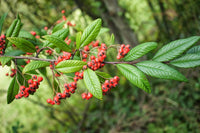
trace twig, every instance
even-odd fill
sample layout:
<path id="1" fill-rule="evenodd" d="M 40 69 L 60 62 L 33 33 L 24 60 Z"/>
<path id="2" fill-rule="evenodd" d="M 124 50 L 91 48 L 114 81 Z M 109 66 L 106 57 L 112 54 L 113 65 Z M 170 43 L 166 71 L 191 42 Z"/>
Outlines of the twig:
<path id="1" fill-rule="evenodd" d="M 123 61 L 119 62 L 103 62 L 106 64 L 135 64 L 139 62 L 140 61 L 136 61 L 126 62 Z"/>
<path id="2" fill-rule="evenodd" d="M 38 58 L 38 57 L 40 53 L 41 52 L 45 49 L 49 49 L 54 52 L 54 53 L 58 55 L 55 51 L 55 50 L 49 47 L 44 47 L 40 49 L 37 53 L 35 57 Z"/>
<path id="3" fill-rule="evenodd" d="M 34 60 L 45 61 L 50 62 L 54 62 L 57 60 L 49 59 L 45 59 L 33 57 L 17 56 L 10 56 L 4 55 L 0 55 L 0 57 L 9 57 L 17 59 L 27 59 Z"/>
<path id="4" fill-rule="evenodd" d="M 73 54 L 72 53 L 72 58 L 70 59 L 73 59 L 77 51 L 77 48 Z"/>

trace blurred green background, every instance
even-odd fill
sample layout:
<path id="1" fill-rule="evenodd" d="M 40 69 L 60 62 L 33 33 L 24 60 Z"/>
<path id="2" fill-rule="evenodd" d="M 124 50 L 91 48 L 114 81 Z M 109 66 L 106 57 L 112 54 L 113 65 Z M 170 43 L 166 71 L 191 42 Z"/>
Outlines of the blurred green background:
<path id="1" fill-rule="evenodd" d="M 44 81 L 35 95 L 31 96 L 27 99 L 15 100 L 10 105 L 6 104 L 6 94 L 11 78 L 4 76 L 11 69 L 7 67 L 0 67 L 0 132 L 4 133 L 11 132 L 63 132 L 72 133 L 76 132 L 103 133 L 107 132 L 112 133 L 122 132 L 145 133 L 196 133 L 200 132 L 200 83 L 199 68 L 187 69 L 180 70 L 190 81 L 186 83 L 175 81 L 164 80 L 148 77 L 152 87 L 152 93 L 148 94 L 130 84 L 124 77 L 120 75 L 115 67 L 109 65 L 103 69 L 113 76 L 118 74 L 121 78 L 119 86 L 116 88 L 101 101 L 94 98 L 88 101 L 82 100 L 80 94 L 85 91 L 83 83 L 79 81 L 79 88 L 76 93 L 71 98 L 66 100 L 59 106 L 51 106 L 46 103 L 46 99 L 52 97 L 52 91 L 48 86 L 46 81 Z M 103 18 L 103 26 L 110 29 L 97 38 L 102 42 L 108 43 L 112 32 L 115 36 L 115 43 L 118 44 L 124 43 L 129 44 L 133 47 L 143 42 L 152 41 L 158 42 L 160 47 L 169 42 L 176 39 L 189 37 L 195 35 L 200 35 L 200 0 L 83 0 L 2 0 L 0 2 L 0 17 L 6 12 L 9 12 L 3 29 L 4 33 L 19 12 L 23 24 L 23 29 L 29 31 L 42 29 L 46 26 L 51 27 L 56 21 L 62 17 L 60 11 L 64 9 L 68 20 L 76 24 L 76 28 L 84 29 L 94 19 L 99 18 Z M 110 60 L 117 55 L 111 51 L 108 58 Z M 151 58 L 153 54 L 148 54 L 146 58 Z"/>

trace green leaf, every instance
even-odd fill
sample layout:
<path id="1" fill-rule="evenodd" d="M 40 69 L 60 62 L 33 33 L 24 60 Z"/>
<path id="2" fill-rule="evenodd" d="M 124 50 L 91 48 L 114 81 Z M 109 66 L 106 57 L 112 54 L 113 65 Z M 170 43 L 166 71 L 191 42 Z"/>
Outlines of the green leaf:
<path id="1" fill-rule="evenodd" d="M 200 66 L 200 54 L 187 54 L 183 56 L 170 62 L 170 64 L 171 64 L 178 67 L 185 68 L 189 68 L 193 67 Z"/>
<path id="2" fill-rule="evenodd" d="M 9 41 L 16 45 L 16 47 L 22 50 L 22 51 L 32 53 L 36 51 L 35 46 L 29 41 L 23 38 L 14 37 L 10 37 L 6 39 L 10 40 Z"/>
<path id="3" fill-rule="evenodd" d="M 200 46 L 195 46 L 193 47 L 187 51 L 187 54 L 196 54 L 200 55 Z"/>
<path id="4" fill-rule="evenodd" d="M 8 29 L 6 33 L 6 37 L 11 37 L 12 34 L 18 21 L 18 19 L 15 19 L 12 23 Z"/>
<path id="5" fill-rule="evenodd" d="M 16 19 L 17 21 L 16 24 L 14 25 L 12 32 L 10 33 L 10 35 L 8 35 L 6 34 L 6 37 L 17 37 L 19 35 L 20 30 L 22 26 L 20 18 Z M 12 43 L 11 42 L 8 42 L 7 46 L 11 46 Z M 12 26 L 12 25 L 11 25 Z M 12 27 L 11 27 L 12 28 Z M 7 33 L 8 33 L 8 32 Z M 8 38 L 7 38 L 8 39 Z"/>
<path id="6" fill-rule="evenodd" d="M 148 43 L 144 43 L 137 46 L 130 50 L 126 56 L 124 58 L 125 61 L 132 61 L 137 59 L 141 57 L 157 47 L 157 43 L 155 42 L 146 42 Z"/>
<path id="7" fill-rule="evenodd" d="M 52 34 L 53 35 L 58 37 L 62 39 L 62 40 L 66 40 L 64 39 L 68 36 L 69 32 L 69 28 L 67 28 L 59 30 Z"/>
<path id="8" fill-rule="evenodd" d="M 99 99 L 102 99 L 102 91 L 100 82 L 95 72 L 90 69 L 88 69 L 84 71 L 84 77 L 83 77 L 85 85 L 89 92 L 95 97 Z"/>
<path id="9" fill-rule="evenodd" d="M 96 38 L 101 28 L 102 21 L 101 19 L 97 19 L 94 21 L 87 27 L 86 28 L 83 33 L 81 39 L 81 47 L 83 47 L 87 45 Z"/>
<path id="10" fill-rule="evenodd" d="M 11 37 L 17 37 L 19 34 L 20 30 L 22 26 L 21 21 L 19 18 L 14 29 L 12 33 Z"/>
<path id="11" fill-rule="evenodd" d="M 70 73 L 80 71 L 84 65 L 88 64 L 87 63 L 79 60 L 67 60 L 63 61 L 57 64 L 55 68 L 59 71 L 63 73 Z"/>
<path id="12" fill-rule="evenodd" d="M 40 61 L 33 61 L 31 62 L 25 66 L 22 72 L 23 73 L 29 72 L 29 71 L 44 67 L 46 67 L 50 65 L 50 62 Z"/>
<path id="13" fill-rule="evenodd" d="M 52 43 L 54 43 L 52 44 L 59 48 L 63 50 L 64 51 L 71 52 L 71 50 L 69 46 L 62 40 L 58 37 L 53 35 L 48 35 L 44 36 L 45 39 Z"/>
<path id="14" fill-rule="evenodd" d="M 16 76 L 14 76 L 9 86 L 7 94 L 7 104 L 9 104 L 15 99 L 15 95 L 17 95 L 19 90 L 19 86 L 16 80 Z"/>
<path id="15" fill-rule="evenodd" d="M 156 54 L 153 58 L 154 61 L 158 61 L 161 62 L 165 61 L 169 61 L 177 57 L 183 53 L 185 51 L 196 43 L 200 38 L 199 36 L 192 36 L 194 37 L 190 37 L 185 39 L 181 39 L 171 42 L 168 44 L 162 47 Z"/>
<path id="16" fill-rule="evenodd" d="M 108 79 L 113 77 L 109 74 L 104 72 L 96 71 L 95 71 L 97 75 L 103 78 Z"/>
<path id="17" fill-rule="evenodd" d="M 66 40 L 64 39 L 68 36 L 69 32 L 69 28 L 65 29 L 67 28 L 59 30 L 52 34 L 53 35 L 58 37 L 63 40 Z M 51 42 L 47 41 L 45 41 L 43 45 L 45 47 L 50 46 L 48 47 L 53 47 L 54 46 Z"/>
<path id="18" fill-rule="evenodd" d="M 19 87 L 18 82 L 22 85 L 24 81 L 24 79 L 20 73 L 18 71 L 16 75 L 17 76 L 14 76 L 9 86 L 7 94 L 7 104 L 9 104 L 15 99 L 15 95 L 17 95 L 19 90 Z M 20 69 L 17 70 L 20 71 Z"/>
<path id="19" fill-rule="evenodd" d="M 64 21 L 58 24 L 53 28 L 52 33 L 57 32 L 55 31 L 61 30 L 66 22 L 67 21 Z"/>
<path id="20" fill-rule="evenodd" d="M 57 92 L 61 92 L 60 86 L 59 86 L 58 82 L 54 79 L 53 83 L 54 82 L 53 86 L 54 84 L 54 88 Z"/>
<path id="21" fill-rule="evenodd" d="M 34 36 L 29 32 L 27 31 L 21 30 L 19 33 L 18 37 L 23 38 L 34 40 L 36 40 Z"/>
<path id="22" fill-rule="evenodd" d="M 1 18 L 0 21 L 0 35 L 3 27 L 3 24 L 8 13 L 4 13 Z"/>
<path id="23" fill-rule="evenodd" d="M 118 64 L 116 65 L 119 70 L 131 83 L 140 88 L 149 93 L 151 92 L 151 88 L 149 83 L 145 75 L 140 70 L 133 66 L 128 64 Z"/>
<path id="24" fill-rule="evenodd" d="M 76 36 L 76 49 L 79 49 L 81 42 L 81 37 L 82 33 L 80 32 L 78 32 Z"/>
<path id="25" fill-rule="evenodd" d="M 144 62 L 137 63 L 136 66 L 142 71 L 146 74 L 150 76 L 159 78 L 164 79 L 169 79 L 181 81 L 187 81 L 187 80 L 181 73 L 165 64 L 159 62 L 153 61 L 142 61 Z"/>
<path id="26" fill-rule="evenodd" d="M 20 50 L 12 50 L 12 51 L 5 53 L 5 55 L 10 56 L 18 56 L 21 55 L 26 53 Z M 4 65 L 5 67 L 6 63 L 7 63 L 13 59 L 12 57 L 0 57 L 0 61 L 3 67 Z"/>

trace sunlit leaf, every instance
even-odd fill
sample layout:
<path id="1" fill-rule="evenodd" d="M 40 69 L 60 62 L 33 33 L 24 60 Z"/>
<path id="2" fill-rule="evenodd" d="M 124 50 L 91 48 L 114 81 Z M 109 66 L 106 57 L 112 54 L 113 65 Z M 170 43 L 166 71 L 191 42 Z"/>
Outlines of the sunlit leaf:
<path id="1" fill-rule="evenodd" d="M 79 60 L 66 60 L 64 61 L 63 61 L 57 64 L 56 66 L 56 70 L 57 70 L 63 73 L 70 73 L 80 71 L 84 65 L 88 64 L 87 63 Z"/>
<path id="2" fill-rule="evenodd" d="M 170 64 L 175 65 L 173 66 L 184 68 L 188 68 L 200 66 L 200 54 L 187 54 L 183 56 L 170 62 Z"/>
<path id="3" fill-rule="evenodd" d="M 190 37 L 185 39 L 181 39 L 171 42 L 168 44 L 163 46 L 156 54 L 153 58 L 154 61 L 164 62 L 165 61 L 169 61 L 177 57 L 187 50 L 189 48 L 195 44 L 200 38 L 199 36 L 192 36 L 194 37 Z"/>
<path id="4" fill-rule="evenodd" d="M 137 63 L 136 66 L 142 71 L 146 74 L 150 76 L 159 78 L 164 79 L 169 79 L 181 81 L 187 81 L 187 80 L 181 73 L 165 64 L 159 62 L 153 61 L 142 61 L 144 62 Z"/>
<path id="5" fill-rule="evenodd" d="M 101 19 L 97 19 L 94 21 L 87 27 L 86 28 L 83 33 L 81 39 L 81 47 L 83 47 L 87 45 L 96 38 L 101 28 L 102 21 Z"/>
<path id="6" fill-rule="evenodd" d="M 24 67 L 23 72 L 24 73 L 31 71 L 31 70 L 35 70 L 39 68 L 46 67 L 50 65 L 50 62 L 40 61 L 33 61 L 31 62 Z"/>
<path id="7" fill-rule="evenodd" d="M 35 46 L 29 41 L 23 38 L 15 37 L 10 37 L 6 39 L 10 40 L 9 41 L 16 45 L 16 47 L 25 52 L 27 52 L 32 53 L 36 51 Z"/>
<path id="8" fill-rule="evenodd" d="M 133 84 L 138 87 L 149 93 L 151 92 L 151 88 L 149 83 L 146 77 L 143 72 L 140 71 L 140 70 L 133 66 L 128 64 L 118 64 L 116 65 L 119 70 L 122 74 L 123 75 Z"/>
<path id="9" fill-rule="evenodd" d="M 137 46 L 131 49 L 128 53 L 124 58 L 125 61 L 132 61 L 137 59 L 141 57 L 157 47 L 157 43 L 155 42 L 146 42 L 148 43 L 144 43 Z"/>
<path id="10" fill-rule="evenodd" d="M 54 44 L 52 45 L 54 45 L 63 50 L 64 51 L 68 51 L 69 52 L 72 50 L 70 48 L 63 40 L 56 36 L 52 35 L 48 35 L 44 36 L 45 39 L 52 43 Z"/>
<path id="11" fill-rule="evenodd" d="M 90 93 L 95 97 L 99 99 L 102 99 L 102 91 L 100 82 L 95 72 L 90 69 L 88 69 L 84 71 L 84 79 L 83 77 L 85 85 Z"/>

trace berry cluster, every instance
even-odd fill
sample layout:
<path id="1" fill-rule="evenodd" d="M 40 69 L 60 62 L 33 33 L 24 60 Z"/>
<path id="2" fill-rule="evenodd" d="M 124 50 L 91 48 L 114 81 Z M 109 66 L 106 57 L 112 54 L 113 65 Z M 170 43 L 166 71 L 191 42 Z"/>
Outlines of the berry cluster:
<path id="1" fill-rule="evenodd" d="M 109 90 L 110 92 L 111 88 L 116 87 L 119 81 L 120 80 L 118 76 L 115 76 L 115 77 L 109 80 L 105 80 L 104 84 L 102 84 L 102 88 L 103 94 L 104 96 Z"/>
<path id="2" fill-rule="evenodd" d="M 47 55 L 52 55 L 52 51 L 50 50 L 45 50 L 45 53 L 49 54 Z"/>
<path id="3" fill-rule="evenodd" d="M 99 44 L 99 40 L 94 41 L 96 42 L 92 41 L 89 45 L 92 45 L 92 47 L 97 47 Z"/>
<path id="4" fill-rule="evenodd" d="M 5 49 L 5 35 L 1 35 L 0 38 L 0 54 L 3 54 L 3 49 Z"/>
<path id="5" fill-rule="evenodd" d="M 89 58 L 92 60 L 88 62 L 87 65 L 90 69 L 95 70 L 96 70 L 104 66 L 105 64 L 103 62 L 106 57 L 106 52 L 105 52 L 107 48 L 106 45 L 107 44 L 102 43 L 100 48 L 98 48 L 98 58 L 97 58 L 94 56 L 93 55 Z"/>
<path id="6" fill-rule="evenodd" d="M 71 43 L 71 39 L 67 39 L 69 38 L 67 36 L 65 39 L 66 44 L 69 45 Z"/>
<path id="7" fill-rule="evenodd" d="M 76 89 L 77 89 L 77 82 L 79 79 L 83 79 L 83 72 L 80 73 L 78 72 L 75 73 L 74 82 L 69 83 L 65 83 L 64 85 L 65 91 L 64 89 L 63 93 L 56 93 L 56 97 L 55 95 L 52 101 L 52 99 L 47 99 L 47 103 L 54 105 L 56 105 L 54 104 L 60 105 L 60 100 L 63 99 L 69 98 L 71 94 L 74 94 Z"/>
<path id="8" fill-rule="evenodd" d="M 57 93 L 55 97 L 54 96 L 53 100 L 49 98 L 48 100 L 47 98 L 47 103 L 54 105 L 55 104 L 60 105 L 61 102 L 60 101 L 61 99 L 65 99 L 70 97 L 70 93 L 69 93 L 65 91 L 62 93 Z"/>
<path id="9" fill-rule="evenodd" d="M 57 61 L 54 63 L 56 65 L 62 61 L 67 60 L 69 60 L 71 57 L 71 53 L 67 52 L 63 52 L 63 55 L 58 57 Z M 50 68 L 53 69 L 53 65 L 51 63 Z"/>
<path id="10" fill-rule="evenodd" d="M 76 82 L 80 79 L 83 79 L 83 75 L 84 73 L 83 70 L 80 74 L 80 72 L 77 72 L 75 73 L 74 82 Z"/>
<path id="11" fill-rule="evenodd" d="M 90 93 L 82 93 L 81 97 L 82 95 L 82 99 L 84 99 L 88 100 L 94 96 Z"/>
<path id="12" fill-rule="evenodd" d="M 117 59 L 120 59 L 127 55 L 127 54 L 130 50 L 130 45 L 125 45 L 123 43 L 118 51 Z"/>
<path id="13" fill-rule="evenodd" d="M 16 73 L 16 69 L 11 69 L 12 73 L 11 72 L 10 77 L 14 77 Z M 6 73 L 6 76 L 9 76 L 9 73 Z"/>
<path id="14" fill-rule="evenodd" d="M 14 97 L 17 99 L 19 99 L 23 97 L 27 98 L 29 95 L 29 94 L 33 94 L 37 91 L 35 90 L 38 89 L 41 81 L 43 81 L 43 78 L 42 77 L 38 77 L 38 79 L 36 75 L 33 75 L 31 80 L 30 78 L 28 81 L 29 87 L 26 88 L 25 86 L 20 86 L 20 92 Z"/>

